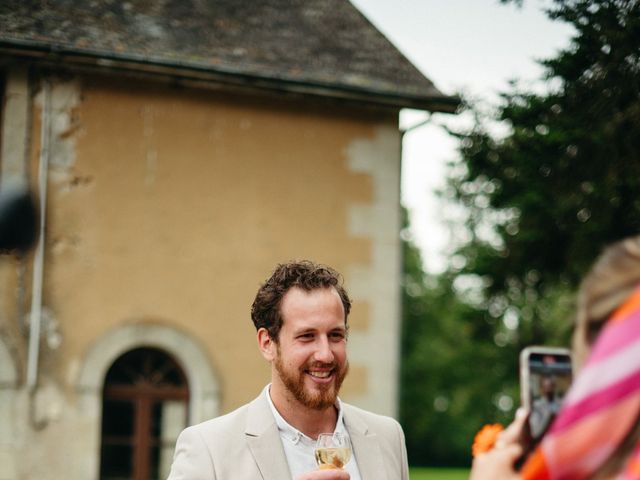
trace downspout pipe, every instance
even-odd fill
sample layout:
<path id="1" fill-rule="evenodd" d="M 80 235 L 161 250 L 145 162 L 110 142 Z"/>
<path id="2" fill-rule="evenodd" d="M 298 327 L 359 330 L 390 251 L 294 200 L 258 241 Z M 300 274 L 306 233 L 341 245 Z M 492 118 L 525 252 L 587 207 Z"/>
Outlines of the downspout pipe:
<path id="1" fill-rule="evenodd" d="M 400 134 L 399 151 L 401 173 L 399 177 L 401 183 L 402 181 L 402 172 L 405 160 L 404 157 L 404 140 L 407 133 L 431 122 L 431 115 L 429 112 L 426 117 L 426 118 L 404 129 L 399 129 Z M 403 328 L 402 321 L 404 317 L 404 314 L 402 306 L 402 293 L 400 290 L 400 304 L 398 309 L 400 318 L 397 349 L 400 360 L 403 354 L 402 349 L 402 342 Z M 400 251 L 399 266 L 397 267 L 402 279 L 404 276 L 403 246 L 401 244 Z M 400 400 L 401 393 L 399 386 L 397 387 L 395 402 L 397 406 L 396 415 L 397 417 L 399 414 Z M 401 372 L 401 361 L 398 362 L 397 372 L 398 378 L 400 378 Z M 401 193 L 401 184 L 398 189 Z M 401 202 L 398 208 L 402 208 Z M 402 225 L 399 225 L 399 229 L 402 229 Z M 402 219 L 402 212 L 400 216 Z"/>
<path id="2" fill-rule="evenodd" d="M 43 99 L 41 119 L 40 153 L 39 158 L 38 183 L 40 219 L 38 241 L 36 248 L 34 260 L 30 320 L 30 326 L 27 371 L 26 380 L 27 388 L 33 402 L 38 383 L 38 371 L 42 309 L 45 234 L 46 219 L 47 185 L 50 151 L 51 129 L 51 84 L 46 77 L 43 81 Z"/>

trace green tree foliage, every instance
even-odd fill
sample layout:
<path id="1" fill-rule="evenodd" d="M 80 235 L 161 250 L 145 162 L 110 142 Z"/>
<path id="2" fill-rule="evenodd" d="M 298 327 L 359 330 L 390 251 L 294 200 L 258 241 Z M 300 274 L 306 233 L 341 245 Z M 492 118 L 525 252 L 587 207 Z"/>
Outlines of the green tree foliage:
<path id="1" fill-rule="evenodd" d="M 462 174 L 452 179 L 455 197 L 471 211 L 468 223 L 472 239 L 460 252 L 467 261 L 465 272 L 481 275 L 489 281 L 488 290 L 491 294 L 504 294 L 515 288 L 523 292 L 529 285 L 539 293 L 559 282 L 574 286 L 605 244 L 640 230 L 640 58 L 640 2 L 633 0 L 556 0 L 548 15 L 552 18 L 568 22 L 575 27 L 576 33 L 570 46 L 555 58 L 543 62 L 549 81 L 558 84 L 551 93 L 539 94 L 516 91 L 504 94 L 497 118 L 510 126 L 511 132 L 506 138 L 496 139 L 479 123 L 470 134 L 460 134 Z M 495 225 L 495 239 L 484 238 L 480 231 L 490 224 Z"/>
<path id="2" fill-rule="evenodd" d="M 507 370 L 518 368 L 513 364 L 505 364 L 500 359 L 490 339 L 493 329 L 490 323 L 480 320 L 476 308 L 459 300 L 452 289 L 450 276 L 430 277 L 423 274 L 419 252 L 413 244 L 405 242 L 403 298 L 404 317 L 402 343 L 403 357 L 401 380 L 401 421 L 405 430 L 410 465 L 435 466 L 468 465 L 470 456 L 470 442 L 478 428 L 490 418 L 495 418 L 495 403 L 500 401 L 500 394 L 509 393 L 503 379 L 509 375 Z"/>
<path id="3" fill-rule="evenodd" d="M 454 288 L 455 274 L 447 273 L 433 277 L 424 273 L 419 251 L 409 240 L 404 243 L 403 314 L 401 393 L 401 406 L 400 419 L 405 431 L 410 464 L 416 466 L 469 466 L 471 445 L 474 435 L 481 426 L 488 422 L 509 423 L 519 400 L 517 376 L 519 346 L 509 341 L 511 333 L 496 315 L 486 312 L 484 299 L 474 289 Z"/>
<path id="4" fill-rule="evenodd" d="M 459 134 L 461 159 L 456 174 L 451 179 L 452 197 L 467 208 L 470 239 L 458 252 L 467 263 L 460 273 L 475 275 L 483 279 L 487 296 L 486 311 L 504 317 L 508 312 L 517 319 L 515 341 L 521 345 L 564 338 L 566 331 L 556 332 L 558 305 L 567 296 L 561 292 L 573 292 L 586 270 L 605 245 L 640 230 L 640 2 L 633 0 L 555 0 L 548 13 L 551 18 L 570 23 L 576 32 L 569 47 L 554 58 L 543 62 L 547 79 L 554 86 L 549 93 L 541 94 L 519 91 L 516 86 L 504 96 L 496 118 L 510 127 L 510 133 L 504 138 L 493 137 L 480 121 L 470 133 Z"/>
<path id="5" fill-rule="evenodd" d="M 555 0 L 548 13 L 551 18 L 571 24 L 576 30 L 569 47 L 543 63 L 551 89 L 546 93 L 525 92 L 514 83 L 510 92 L 504 93 L 495 117 L 478 119 L 472 131 L 454 133 L 460 140 L 460 159 L 452 165 L 447 197 L 466 208 L 468 237 L 454 256 L 463 265 L 435 278 L 422 273 L 419 255 L 412 243 L 405 244 L 404 315 L 401 419 L 406 432 L 410 462 L 415 465 L 469 465 L 469 447 L 475 432 L 484 422 L 509 421 L 518 402 L 517 356 L 520 349 L 529 343 L 568 344 L 573 296 L 581 278 L 605 244 L 640 231 L 640 2 L 635 0 Z M 487 126 L 496 119 L 509 127 L 509 134 L 498 137 Z"/>

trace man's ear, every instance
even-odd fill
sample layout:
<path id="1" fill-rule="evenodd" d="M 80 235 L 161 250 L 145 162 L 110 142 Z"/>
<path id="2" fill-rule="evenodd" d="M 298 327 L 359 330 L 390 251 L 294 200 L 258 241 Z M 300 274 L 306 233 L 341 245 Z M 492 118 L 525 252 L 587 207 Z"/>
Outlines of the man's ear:
<path id="1" fill-rule="evenodd" d="M 259 348 L 262 355 L 267 361 L 271 362 L 276 358 L 277 346 L 274 340 L 270 336 L 268 331 L 264 328 L 260 328 L 257 332 L 257 339 Z"/>

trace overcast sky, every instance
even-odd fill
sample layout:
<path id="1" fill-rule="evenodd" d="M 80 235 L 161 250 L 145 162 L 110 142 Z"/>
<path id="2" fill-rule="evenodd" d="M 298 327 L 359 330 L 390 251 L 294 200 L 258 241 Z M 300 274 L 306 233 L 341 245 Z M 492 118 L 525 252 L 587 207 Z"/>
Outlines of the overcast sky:
<path id="1" fill-rule="evenodd" d="M 508 90 L 508 80 L 518 79 L 535 88 L 545 88 L 539 80 L 542 70 L 535 60 L 553 57 L 558 50 L 567 46 L 573 31 L 566 24 L 550 21 L 541 9 L 550 4 L 550 0 L 525 0 L 523 7 L 500 4 L 498 0 L 350 0 L 353 4 L 443 92 L 449 94 L 464 92 L 491 104 L 497 104 L 498 92 Z M 456 144 L 439 125 L 446 124 L 453 126 L 464 122 L 465 118 L 457 119 L 449 115 L 433 115 L 429 123 L 406 133 L 403 146 L 402 202 L 410 210 L 413 238 L 422 250 L 426 269 L 434 273 L 443 270 L 447 258 L 443 253 L 450 242 L 449 233 L 442 222 L 446 206 L 440 205 L 432 192 L 443 184 L 446 162 L 456 157 Z M 404 111 L 401 117 L 401 127 L 406 128 L 419 123 L 428 117 L 424 112 Z"/>

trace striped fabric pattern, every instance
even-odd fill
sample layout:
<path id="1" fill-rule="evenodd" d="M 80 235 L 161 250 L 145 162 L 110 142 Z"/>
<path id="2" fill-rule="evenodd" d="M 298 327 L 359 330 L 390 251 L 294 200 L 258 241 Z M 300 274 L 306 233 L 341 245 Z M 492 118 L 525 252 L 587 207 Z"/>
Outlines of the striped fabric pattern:
<path id="1" fill-rule="evenodd" d="M 526 462 L 521 472 L 524 480 L 577 480 L 589 478 L 615 451 L 631 429 L 640 420 L 640 288 L 638 288 L 612 316 L 600 334 L 583 369 L 576 378 L 565 400 L 561 411 L 538 448 Z M 619 478 L 626 480 L 640 480 L 640 444 L 635 450 L 624 471 Z"/>

